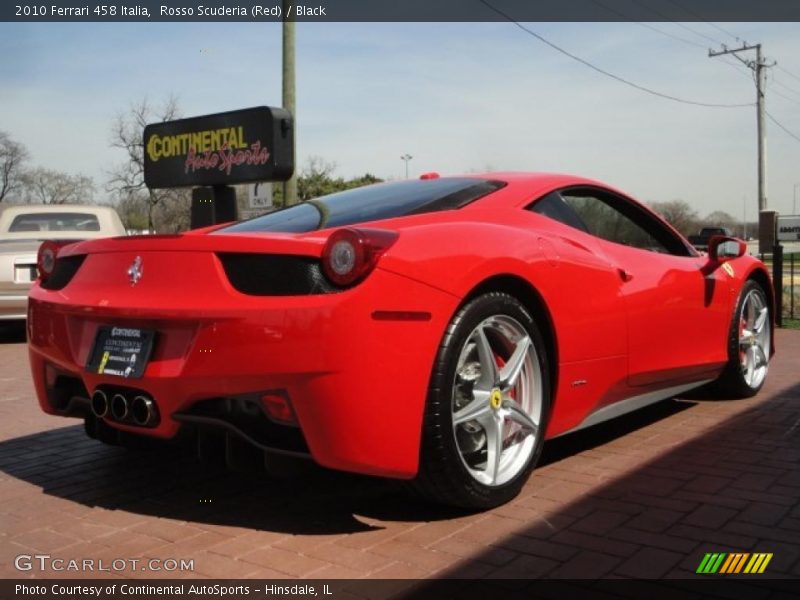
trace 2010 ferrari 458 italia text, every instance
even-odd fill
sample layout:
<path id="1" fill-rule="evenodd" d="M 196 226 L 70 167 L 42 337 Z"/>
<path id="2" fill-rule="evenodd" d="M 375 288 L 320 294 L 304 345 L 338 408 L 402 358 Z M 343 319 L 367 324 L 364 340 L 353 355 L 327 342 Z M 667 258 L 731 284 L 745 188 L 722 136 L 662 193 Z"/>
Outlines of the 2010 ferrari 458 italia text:
<path id="1" fill-rule="evenodd" d="M 84 417 L 88 434 L 109 443 L 141 436 L 165 438 L 194 433 L 202 457 L 219 453 L 235 464 L 244 454 L 305 456 L 328 468 L 410 480 L 413 487 L 436 501 L 473 508 L 492 507 L 515 497 L 529 476 L 547 439 L 594 424 L 708 383 L 724 398 L 753 396 L 763 386 L 772 352 L 772 287 L 763 263 L 746 254 L 743 241 L 724 237 L 712 238 L 708 254 L 700 254 L 664 220 L 626 195 L 598 182 L 566 175 L 496 173 L 390 182 L 332 194 L 245 221 L 182 234 L 101 239 L 63 245 L 46 241 L 39 253 L 40 278 L 30 294 L 28 332 L 32 372 L 41 408 L 51 414 Z"/>

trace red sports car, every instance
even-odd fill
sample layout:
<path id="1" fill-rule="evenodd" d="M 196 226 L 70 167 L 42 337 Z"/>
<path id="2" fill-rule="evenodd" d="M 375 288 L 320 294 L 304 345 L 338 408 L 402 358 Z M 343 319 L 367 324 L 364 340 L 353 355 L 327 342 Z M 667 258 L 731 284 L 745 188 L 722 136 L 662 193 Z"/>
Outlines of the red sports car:
<path id="1" fill-rule="evenodd" d="M 598 182 L 567 175 L 497 173 L 388 182 L 329 195 L 246 221 L 176 235 L 132 237 L 43 245 L 39 257 L 40 279 L 31 292 L 27 324 L 32 372 L 41 408 L 49 414 L 84 417 L 88 434 L 107 442 L 141 436 L 168 438 L 194 431 L 202 457 L 219 453 L 230 462 L 281 455 L 305 456 L 328 468 L 411 480 L 414 488 L 440 502 L 475 508 L 496 506 L 517 494 L 536 464 L 543 442 L 711 382 L 723 397 L 754 395 L 764 383 L 772 351 L 772 287 L 763 263 L 746 254 L 742 241 L 721 236 L 711 241 L 708 255 L 700 254 L 663 219 L 622 193 Z"/>

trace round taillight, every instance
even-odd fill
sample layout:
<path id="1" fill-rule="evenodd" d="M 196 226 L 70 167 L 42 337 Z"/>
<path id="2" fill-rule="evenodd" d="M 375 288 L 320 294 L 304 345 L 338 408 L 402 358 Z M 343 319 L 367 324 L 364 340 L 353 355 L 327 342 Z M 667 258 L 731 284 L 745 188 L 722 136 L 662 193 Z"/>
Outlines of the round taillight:
<path id="1" fill-rule="evenodd" d="M 44 241 L 39 249 L 37 261 L 37 265 L 40 278 L 47 279 L 53 272 L 55 268 L 57 255 L 59 249 L 62 244 L 59 244 L 53 241 Z"/>
<path id="2" fill-rule="evenodd" d="M 333 233 L 328 240 L 324 249 L 322 262 L 324 274 L 336 285 L 345 286 L 350 285 L 356 281 L 362 274 L 365 261 L 365 254 L 364 241 L 359 232 L 351 229 L 340 229 Z"/>
<path id="3" fill-rule="evenodd" d="M 324 275 L 333 283 L 338 286 L 343 287 L 354 285 L 363 279 L 372 271 L 381 255 L 395 242 L 398 236 L 396 232 L 383 230 L 342 228 L 333 232 L 328 239 L 322 253 L 322 267 Z"/>

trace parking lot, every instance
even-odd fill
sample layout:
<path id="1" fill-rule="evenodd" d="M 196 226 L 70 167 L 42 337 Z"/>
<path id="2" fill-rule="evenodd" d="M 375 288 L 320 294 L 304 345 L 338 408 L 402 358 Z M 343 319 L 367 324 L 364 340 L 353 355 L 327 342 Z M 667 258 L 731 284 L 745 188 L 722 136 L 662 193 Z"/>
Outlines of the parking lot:
<path id="1" fill-rule="evenodd" d="M 800 331 L 777 331 L 777 353 L 764 391 L 752 400 L 723 402 L 695 399 L 667 401 L 614 422 L 549 442 L 541 464 L 517 500 L 490 512 L 471 514 L 435 507 L 406 497 L 394 483 L 315 469 L 298 479 L 274 479 L 210 470 L 175 449 L 127 451 L 87 439 L 80 421 L 46 416 L 37 407 L 29 375 L 23 328 L 1 326 L 0 337 L 0 575 L 5 578 L 78 576 L 82 577 L 351 578 L 413 578 L 500 577 L 505 578 L 692 577 L 706 552 L 773 552 L 765 576 L 798 578 L 800 567 Z M 14 566 L 17 555 L 47 554 L 67 560 L 193 559 L 193 570 L 169 572 L 130 567 L 102 572 L 20 571 Z"/>

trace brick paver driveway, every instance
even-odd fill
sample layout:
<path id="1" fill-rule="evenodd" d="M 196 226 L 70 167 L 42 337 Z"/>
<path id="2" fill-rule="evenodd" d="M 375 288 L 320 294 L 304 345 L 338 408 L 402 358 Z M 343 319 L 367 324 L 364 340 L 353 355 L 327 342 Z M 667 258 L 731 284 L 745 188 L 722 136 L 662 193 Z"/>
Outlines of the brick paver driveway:
<path id="1" fill-rule="evenodd" d="M 396 578 L 459 577 L 691 577 L 705 552 L 774 552 L 767 575 L 800 577 L 800 331 L 777 332 L 778 351 L 766 387 L 756 399 L 741 401 L 672 400 L 620 420 L 548 443 L 542 463 L 518 499 L 504 507 L 481 514 L 465 514 L 426 505 L 403 496 L 392 483 L 316 470 L 299 479 L 274 480 L 205 469 L 176 450 L 124 451 L 87 439 L 79 422 L 42 415 L 34 402 L 22 330 L 0 326 L 0 576 L 66 576 L 69 572 L 18 572 L 13 558 L 21 554 L 45 554 L 66 559 L 194 558 L 194 576 L 223 577 Z M 75 573 L 79 576 L 171 576 L 138 570 L 115 573 Z"/>

